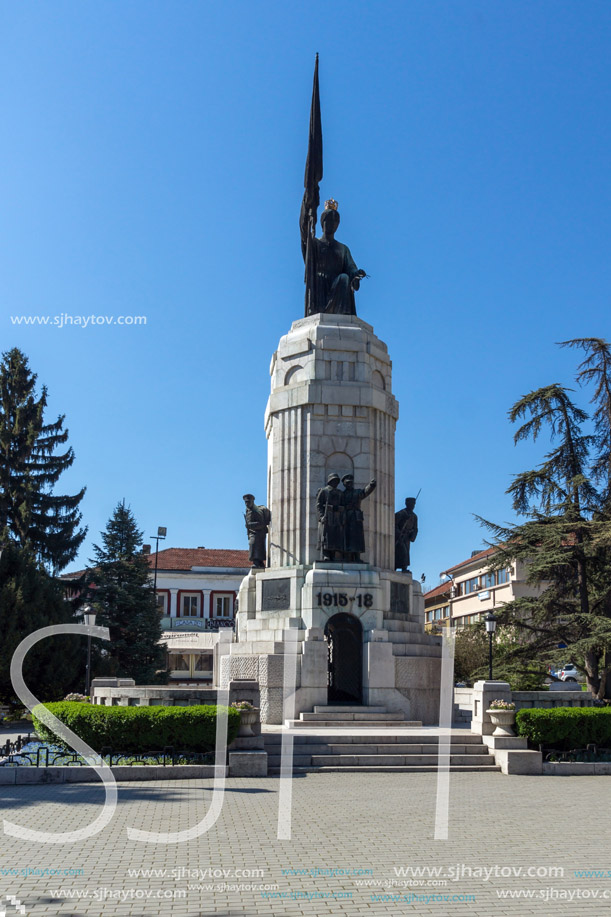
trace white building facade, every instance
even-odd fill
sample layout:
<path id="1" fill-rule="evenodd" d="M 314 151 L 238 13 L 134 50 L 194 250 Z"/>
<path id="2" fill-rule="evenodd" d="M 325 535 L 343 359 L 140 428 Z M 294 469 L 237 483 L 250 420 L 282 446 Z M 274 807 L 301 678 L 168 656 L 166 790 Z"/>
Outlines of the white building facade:
<path id="1" fill-rule="evenodd" d="M 148 556 L 153 578 L 156 564 L 156 593 L 163 631 L 162 640 L 168 651 L 168 682 L 183 684 L 212 684 L 215 666 L 215 648 L 219 642 L 221 631 L 234 631 L 238 589 L 242 580 L 251 567 L 246 550 L 192 548 L 169 548 Z"/>

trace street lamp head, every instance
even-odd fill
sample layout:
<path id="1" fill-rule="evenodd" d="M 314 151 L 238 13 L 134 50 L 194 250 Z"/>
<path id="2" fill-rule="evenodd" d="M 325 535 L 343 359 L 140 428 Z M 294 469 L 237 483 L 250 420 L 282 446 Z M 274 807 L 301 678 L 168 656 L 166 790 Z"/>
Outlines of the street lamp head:
<path id="1" fill-rule="evenodd" d="M 493 613 L 489 612 L 486 616 L 484 620 L 487 633 L 494 634 L 497 624 L 497 619 Z"/>
<path id="2" fill-rule="evenodd" d="M 96 618 L 96 614 L 93 610 L 92 606 L 87 604 L 83 606 L 82 613 L 83 611 L 83 621 L 85 625 L 90 626 L 95 626 Z"/>

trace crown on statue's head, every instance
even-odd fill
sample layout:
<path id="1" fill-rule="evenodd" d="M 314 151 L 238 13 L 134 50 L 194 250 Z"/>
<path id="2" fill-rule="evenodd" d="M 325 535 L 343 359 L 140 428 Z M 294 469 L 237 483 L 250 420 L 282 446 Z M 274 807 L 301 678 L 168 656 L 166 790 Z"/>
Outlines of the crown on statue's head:
<path id="1" fill-rule="evenodd" d="M 325 210 L 330 210 L 337 211 L 338 209 L 338 203 L 335 199 L 330 199 L 325 201 Z"/>

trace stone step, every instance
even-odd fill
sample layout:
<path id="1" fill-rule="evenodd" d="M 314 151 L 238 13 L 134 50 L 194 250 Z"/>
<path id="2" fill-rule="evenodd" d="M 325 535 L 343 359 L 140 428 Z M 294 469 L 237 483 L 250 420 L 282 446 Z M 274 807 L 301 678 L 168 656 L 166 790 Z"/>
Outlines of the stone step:
<path id="1" fill-rule="evenodd" d="M 311 762 L 312 767 L 327 767 L 331 766 L 342 767 L 379 766 L 427 766 L 438 765 L 438 755 L 419 755 L 415 754 L 401 755 L 392 754 L 384 755 L 374 755 L 370 754 L 360 755 L 325 755 L 312 755 Z M 465 766 L 487 766 L 494 765 L 495 760 L 493 755 L 487 753 L 476 755 L 450 755 L 450 765 Z"/>
<path id="2" fill-rule="evenodd" d="M 346 745 L 410 745 L 421 746 L 426 745 L 439 746 L 439 736 L 424 732 L 415 732 L 406 734 L 398 734 L 383 732 L 377 732 L 361 735 L 354 735 L 338 733 L 323 732 L 311 734 L 293 734 L 294 748 L 317 744 L 326 746 L 339 744 Z M 455 744 L 481 747 L 483 743 L 480 736 L 461 729 L 460 736 L 453 734 L 450 739 L 451 747 Z M 282 744 L 282 735 L 279 731 L 272 733 L 263 733 L 265 746 L 268 751 Z"/>
<path id="3" fill-rule="evenodd" d="M 337 721 L 338 723 L 349 721 L 353 723 L 357 721 L 362 722 L 393 721 L 404 720 L 404 715 L 400 712 L 387 712 L 386 710 L 370 712 L 368 708 L 361 708 L 354 710 L 347 710 L 340 712 L 332 712 L 324 709 L 320 712 L 302 712 L 299 719 L 303 722 Z"/>
<path id="4" fill-rule="evenodd" d="M 251 660 L 253 655 L 282 655 L 289 651 L 285 642 L 273 641 L 247 640 L 239 643 L 230 644 L 230 655 L 235 656 L 246 656 Z M 291 647 L 290 652 L 295 652 L 300 655 L 303 651 L 303 642 L 298 642 L 295 648 Z"/>
<path id="5" fill-rule="evenodd" d="M 393 656 L 426 657 L 440 658 L 442 651 L 441 645 L 434 644 L 400 643 L 391 642 Z"/>
<path id="6" fill-rule="evenodd" d="M 308 766 L 297 766 L 293 768 L 293 774 L 348 772 L 366 773 L 437 773 L 438 769 L 437 765 L 409 765 L 387 766 L 374 765 L 372 766 L 322 766 L 318 767 Z M 454 773 L 459 772 L 501 772 L 501 766 L 494 765 L 450 765 L 450 771 Z M 268 772 L 270 776 L 277 776 L 281 773 L 279 768 L 269 767 Z"/>
<path id="7" fill-rule="evenodd" d="M 414 755 L 428 755 L 438 757 L 438 746 L 433 744 L 412 745 L 405 743 L 388 744 L 328 743 L 321 742 L 308 744 L 294 744 L 293 749 L 294 755 L 304 756 L 321 755 L 399 755 L 403 756 Z M 450 755 L 462 755 L 475 756 L 489 753 L 487 748 L 484 744 L 473 745 L 451 744 L 450 749 Z M 266 746 L 269 757 L 280 759 L 281 755 L 280 746 Z"/>
<path id="8" fill-rule="evenodd" d="M 408 612 L 398 612 L 387 610 L 383 610 L 383 621 L 398 621 L 407 622 L 409 621 L 414 622 L 413 616 Z"/>
<path id="9" fill-rule="evenodd" d="M 401 631 L 389 630 L 388 633 L 389 638 L 388 642 L 395 643 L 402 643 L 422 645 L 437 645 L 430 639 L 430 635 L 419 632 Z"/>
<path id="10" fill-rule="evenodd" d="M 246 638 L 238 645 L 243 645 L 247 643 L 253 643 L 262 642 L 267 644 L 272 643 L 280 643 L 284 640 L 285 632 L 283 628 L 265 629 L 258 629 L 246 628 Z M 297 631 L 297 640 L 303 642 L 305 639 L 305 631 Z"/>
<path id="11" fill-rule="evenodd" d="M 404 633 L 412 633 L 421 634 L 424 632 L 421 624 L 412 620 L 402 620 L 384 619 L 384 629 L 390 632 L 395 633 L 399 632 Z"/>
<path id="12" fill-rule="evenodd" d="M 382 713 L 386 712 L 387 708 L 383 706 L 344 705 L 315 705 L 313 709 L 313 713 L 359 713 L 363 712 L 376 713 Z"/>
<path id="13" fill-rule="evenodd" d="M 287 720 L 285 725 L 291 728 L 309 728 L 316 727 L 348 729 L 374 727 L 401 727 L 418 728 L 422 726 L 422 721 L 408 721 L 400 719 L 385 719 L 373 719 L 363 720 L 359 719 L 341 720 L 332 719 L 326 720 L 321 719 L 311 720 Z"/>

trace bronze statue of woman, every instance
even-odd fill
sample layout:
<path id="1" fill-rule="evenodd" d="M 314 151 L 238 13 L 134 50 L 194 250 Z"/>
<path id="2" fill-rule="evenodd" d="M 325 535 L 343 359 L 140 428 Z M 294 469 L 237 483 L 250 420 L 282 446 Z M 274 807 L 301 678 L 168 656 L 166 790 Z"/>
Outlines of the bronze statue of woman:
<path id="1" fill-rule="evenodd" d="M 310 221 L 303 218 L 304 208 L 300 222 L 303 256 L 307 266 L 308 256 L 313 260 L 313 270 L 310 271 L 313 288 L 310 292 L 309 301 L 309 314 L 320 312 L 356 315 L 354 292 L 359 289 L 361 279 L 366 276 L 365 271 L 358 269 L 348 247 L 334 238 L 340 219 L 336 200 L 327 200 L 320 220 L 323 232 L 321 237 L 310 236 Z"/>
<path id="2" fill-rule="evenodd" d="M 321 217 L 322 236 L 317 239 L 315 234 L 318 208 L 320 200 L 319 185 L 323 176 L 323 156 L 318 74 L 318 57 L 317 53 L 314 74 L 308 145 L 304 181 L 304 192 L 300 215 L 300 228 L 302 252 L 305 264 L 305 316 L 324 312 L 356 315 L 354 292 L 359 289 L 360 281 L 366 275 L 365 271 L 358 269 L 347 246 L 337 241 L 335 235 L 340 219 L 336 201 L 332 199 L 325 201 L 325 209 Z"/>

